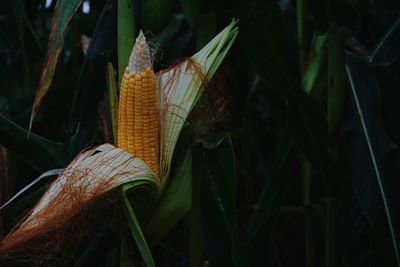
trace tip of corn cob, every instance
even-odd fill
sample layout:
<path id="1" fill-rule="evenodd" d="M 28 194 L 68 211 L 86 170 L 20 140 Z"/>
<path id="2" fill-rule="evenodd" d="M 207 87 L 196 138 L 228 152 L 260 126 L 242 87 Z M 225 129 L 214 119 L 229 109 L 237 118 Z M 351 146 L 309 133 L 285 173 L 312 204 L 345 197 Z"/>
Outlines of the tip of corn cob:
<path id="1" fill-rule="evenodd" d="M 134 73 L 139 73 L 143 71 L 147 68 L 152 68 L 151 53 L 145 37 L 141 29 L 138 36 L 139 37 L 137 37 L 129 60 L 128 67 L 127 67 L 129 72 Z"/>

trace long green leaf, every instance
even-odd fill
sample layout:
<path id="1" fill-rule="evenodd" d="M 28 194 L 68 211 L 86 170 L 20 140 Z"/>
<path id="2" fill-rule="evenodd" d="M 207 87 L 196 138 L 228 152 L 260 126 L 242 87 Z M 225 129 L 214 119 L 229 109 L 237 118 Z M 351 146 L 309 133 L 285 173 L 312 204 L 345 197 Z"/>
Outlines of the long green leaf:
<path id="1" fill-rule="evenodd" d="M 345 68 L 344 32 L 342 28 L 334 22 L 330 22 L 328 34 L 328 101 L 328 112 L 327 116 L 329 141 L 333 145 L 329 148 L 331 156 L 337 160 L 340 158 L 338 150 L 338 139 L 344 101 L 345 85 Z M 335 201 L 332 196 L 328 196 L 326 210 L 326 236 L 325 259 L 327 267 L 332 267 L 337 266 L 338 258 L 337 252 L 336 213 L 336 208 Z"/>
<path id="2" fill-rule="evenodd" d="M 211 150 L 203 148 L 197 149 L 194 164 L 196 166 L 196 172 L 200 172 L 202 177 L 200 198 L 201 222 L 203 231 L 205 252 L 212 266 L 229 266 L 236 265 L 236 261 L 242 255 L 236 249 L 238 240 L 235 232 L 236 222 L 236 182 L 235 163 L 232 144 L 230 138 L 226 138 L 219 147 Z"/>
<path id="3" fill-rule="evenodd" d="M 49 89 L 52 82 L 58 60 L 62 50 L 64 39 L 64 35 L 68 24 L 74 14 L 82 2 L 82 0 L 58 0 L 55 9 L 52 21 L 50 33 L 46 55 L 34 103 L 32 108 L 32 112 L 31 116 L 29 129 L 31 129 L 33 121 L 36 115 L 43 100 Z"/>
<path id="4" fill-rule="evenodd" d="M 258 199 L 257 206 L 259 207 L 252 215 L 249 222 L 249 238 L 248 242 L 252 241 L 260 231 L 262 227 L 280 206 L 284 198 L 289 183 L 288 166 L 288 162 L 291 150 L 293 150 L 293 139 L 289 131 L 290 129 L 286 127 L 279 131 L 276 152 L 277 154 L 273 165 L 272 176 L 270 181 L 266 183 Z"/>
<path id="5" fill-rule="evenodd" d="M 120 252 L 120 267 L 133 267 L 140 266 L 140 264 L 136 261 L 138 260 L 134 257 L 135 255 L 134 253 L 133 255 L 131 248 L 128 243 L 127 238 L 126 236 L 121 236 L 120 239 L 121 239 Z"/>
<path id="6" fill-rule="evenodd" d="M 327 34 L 323 35 L 317 35 L 313 44 L 312 45 L 312 50 L 310 53 L 310 60 L 304 72 L 302 79 L 302 86 L 304 90 L 308 93 L 316 96 L 319 101 L 320 97 L 325 92 L 327 80 L 323 78 L 325 73 L 327 72 L 326 68 L 328 58 L 327 54 Z M 322 86 L 318 83 L 322 79 Z"/>
<path id="7" fill-rule="evenodd" d="M 201 219 L 201 188 L 202 180 L 203 176 L 200 170 L 201 166 L 197 166 L 193 166 L 192 187 L 192 194 L 190 216 L 190 222 L 191 224 L 189 236 L 189 267 L 195 267 L 200 266 L 202 261 L 204 257 L 204 244 L 202 228 Z M 196 160 L 196 154 L 193 158 L 193 160 Z"/>
<path id="8" fill-rule="evenodd" d="M 386 67 L 393 63 L 397 59 L 400 54 L 400 48 L 399 50 L 400 42 L 400 18 L 393 25 L 386 33 L 382 38 L 377 44 L 371 54 L 370 58 L 370 62 L 378 66 L 382 67 Z"/>
<path id="9" fill-rule="evenodd" d="M 71 110 L 71 117 L 69 123 L 69 129 L 72 137 L 69 144 L 70 153 L 75 155 L 88 146 L 98 136 L 93 136 L 93 133 L 96 133 L 98 110 L 98 104 L 101 98 L 104 94 L 104 90 L 107 86 L 107 82 L 105 73 L 108 60 L 105 55 L 112 53 L 116 47 L 116 43 L 117 33 L 116 29 L 117 19 L 117 9 L 115 3 L 107 4 L 104 7 L 97 24 L 80 72 L 77 86 L 76 86 L 74 98 Z"/>
<path id="10" fill-rule="evenodd" d="M 210 41 L 215 34 L 217 29 L 217 8 L 215 3 L 211 2 L 204 3 L 198 0 L 191 1 L 187 1 L 181 0 L 180 2 L 182 9 L 189 24 L 193 31 L 196 32 L 196 45 L 198 49 L 202 47 Z"/>
<path id="11" fill-rule="evenodd" d="M 322 181 L 327 183 L 327 177 L 334 177 L 334 170 L 332 169 L 330 157 L 328 153 L 328 145 L 327 141 L 324 137 L 325 129 L 325 123 L 320 106 L 315 103 L 315 101 L 302 90 L 291 90 L 288 95 L 288 118 L 289 124 L 295 145 L 297 146 L 304 155 L 315 167 L 321 174 Z M 325 189 L 329 191 L 332 189 L 328 184 L 325 184 Z"/>
<path id="12" fill-rule="evenodd" d="M 317 170 L 321 172 L 323 178 L 327 177 L 331 172 L 330 167 L 330 158 L 328 152 L 328 147 L 327 140 L 324 139 L 325 133 L 325 120 L 321 107 L 309 96 L 304 91 L 300 90 L 298 85 L 293 78 L 288 64 L 287 63 L 286 41 L 283 33 L 284 23 L 280 8 L 275 1 L 264 1 L 252 0 L 250 1 L 244 1 L 238 8 L 238 12 L 240 16 L 241 32 L 240 32 L 244 47 L 250 59 L 254 64 L 258 73 L 278 94 L 287 99 L 288 117 L 289 125 L 293 135 L 293 140 L 297 146 L 310 162 L 316 165 Z"/>
<path id="13" fill-rule="evenodd" d="M 29 68 L 28 63 L 27 52 L 25 47 L 24 36 L 24 23 L 25 9 L 25 5 L 26 1 L 24 0 L 14 0 L 16 1 L 11 1 L 12 5 L 15 15 L 17 23 L 18 29 L 18 36 L 19 42 L 21 49 L 22 58 L 24 70 L 24 79 L 23 77 L 25 90 L 28 88 L 29 84 L 30 77 L 29 76 Z"/>
<path id="14" fill-rule="evenodd" d="M 300 55 L 300 61 L 301 69 L 304 70 L 306 62 L 305 60 L 307 57 L 309 50 L 308 52 L 309 32 L 309 23 L 308 19 L 309 13 L 309 1 L 307 0 L 297 0 L 297 26 L 299 43 Z"/>
<path id="15" fill-rule="evenodd" d="M 185 157 L 177 170 L 176 174 L 171 179 L 170 183 L 163 194 L 163 195 L 159 202 L 160 203 L 156 209 L 149 223 L 146 228 L 146 235 L 153 244 L 157 243 L 178 223 L 191 207 L 191 198 L 192 194 L 191 190 L 192 182 L 192 153 L 190 149 L 187 152 Z"/>
<path id="16" fill-rule="evenodd" d="M 345 68 L 344 70 L 345 59 L 343 30 L 336 24 L 332 22 L 328 34 L 329 48 L 328 59 L 328 79 L 329 83 L 328 90 L 328 130 L 329 134 L 332 134 L 339 129 L 340 118 L 342 113 L 343 107 L 344 96 L 345 88 Z"/>
<path id="17" fill-rule="evenodd" d="M 47 171 L 41 175 L 36 179 L 23 188 L 5 203 L 0 206 L 0 210 L 1 210 L 12 202 L 16 199 L 33 186 L 42 180 L 42 179 L 50 177 L 59 175 L 63 170 L 64 169 L 55 169 Z"/>
<path id="18" fill-rule="evenodd" d="M 122 186 L 123 200 L 127 220 L 133 237 L 143 258 L 144 261 L 148 267 L 154 267 L 155 265 L 154 261 L 149 248 L 142 232 L 140 225 L 136 216 L 133 208 L 127 196 L 127 191 L 134 187 L 139 185 L 136 183 L 130 183 Z"/>
<path id="19" fill-rule="evenodd" d="M 293 87 L 293 78 L 291 77 L 290 70 L 288 63 L 288 59 L 286 39 L 284 28 L 284 22 L 281 10 L 277 1 L 251 0 L 241 0 L 235 10 L 240 22 L 240 38 L 243 44 L 245 50 L 250 60 L 267 83 L 280 90 L 287 90 L 289 85 Z"/>
<path id="20" fill-rule="evenodd" d="M 42 54 L 44 54 L 44 50 L 42 46 L 38 35 L 32 23 L 29 19 L 27 15 L 25 13 L 24 15 L 24 20 L 27 25 L 28 28 L 31 34 L 34 39 L 37 46 Z"/>
<path id="21" fill-rule="evenodd" d="M 146 0 L 144 2 L 141 14 L 142 16 L 142 21 L 144 28 L 153 32 L 157 32 L 162 29 L 172 15 L 172 11 L 175 4 L 175 0 Z"/>
<path id="22" fill-rule="evenodd" d="M 382 172 L 382 162 L 377 157 L 377 153 L 380 148 L 378 147 L 382 142 L 373 138 L 373 133 L 367 122 L 368 118 L 368 114 L 365 113 L 365 108 L 360 95 L 361 88 L 365 90 L 370 87 L 377 85 L 370 81 L 373 74 L 369 73 L 366 77 L 364 73 L 368 73 L 371 68 L 372 67 L 367 65 L 367 61 L 348 54 L 346 60 L 346 71 L 350 86 L 350 91 L 362 130 L 362 135 L 365 140 L 369 157 L 372 164 L 378 187 L 378 189 L 382 199 L 388 225 L 393 245 L 394 252 L 398 266 L 400 266 L 399 247 L 397 242 L 396 231 L 386 191 L 384 179 Z"/>
<path id="23" fill-rule="evenodd" d="M 14 151 L 19 155 L 30 163 L 34 167 L 43 172 L 49 169 L 60 167 L 64 167 L 69 158 L 65 144 L 52 141 L 35 134 L 30 134 L 28 139 L 28 131 L 13 122 L 2 115 L 0 115 L 0 144 L 4 145 L 7 148 Z"/>

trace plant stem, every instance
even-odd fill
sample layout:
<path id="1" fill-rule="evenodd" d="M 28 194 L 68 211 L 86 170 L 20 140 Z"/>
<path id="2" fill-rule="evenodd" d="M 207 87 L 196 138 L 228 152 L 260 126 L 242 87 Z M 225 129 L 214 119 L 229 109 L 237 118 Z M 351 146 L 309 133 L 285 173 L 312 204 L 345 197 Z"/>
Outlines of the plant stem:
<path id="1" fill-rule="evenodd" d="M 297 0 L 297 27 L 299 44 L 301 73 L 303 73 L 306 66 L 306 60 L 308 52 L 309 28 L 308 19 L 307 21 L 308 11 L 308 0 Z"/>
<path id="2" fill-rule="evenodd" d="M 328 35 L 329 40 L 329 44 L 328 61 L 329 59 L 328 72 L 328 128 L 329 136 L 335 136 L 338 128 L 343 107 L 343 103 L 345 86 L 345 58 L 343 38 L 343 33 L 341 28 L 335 22 L 331 22 L 330 25 Z"/>
<path id="3" fill-rule="evenodd" d="M 305 266 L 310 267 L 314 267 L 314 256 L 312 243 L 311 228 L 311 222 L 309 204 L 310 206 L 311 192 L 311 181 L 312 165 L 305 157 L 302 161 L 303 171 L 303 195 L 304 215 L 304 219 L 305 241 Z"/>
<path id="4" fill-rule="evenodd" d="M 314 260 L 313 256 L 312 243 L 309 208 L 310 200 L 311 185 L 311 181 L 312 165 L 307 159 L 303 158 L 302 162 L 303 172 L 303 193 L 304 215 L 305 246 L 305 265 L 309 267 L 314 266 Z M 308 14 L 308 7 L 309 5 L 308 0 L 297 0 L 297 26 L 299 47 L 300 59 L 301 80 L 303 80 L 303 76 L 307 65 L 308 44 L 309 36 L 309 26 L 307 18 Z"/>
<path id="5" fill-rule="evenodd" d="M 334 162 L 340 163 L 340 153 L 339 149 L 340 145 L 340 139 L 339 132 L 344 100 L 345 84 L 345 60 L 344 39 L 343 30 L 334 20 L 331 13 L 329 13 L 330 19 L 328 34 L 328 101 L 327 116 L 328 128 L 329 152 Z M 327 178 L 331 180 L 327 182 L 327 187 L 326 226 L 326 240 L 325 255 L 326 267 L 332 267 L 337 266 L 337 242 L 336 227 L 337 221 L 336 214 L 335 195 L 338 191 L 335 187 L 336 182 L 332 179 L 334 176 Z"/>
<path id="6" fill-rule="evenodd" d="M 118 0 L 118 69 L 119 83 L 121 83 L 123 74 L 128 62 L 136 36 L 135 26 L 136 26 L 133 7 L 133 1 L 127 0 Z"/>
<path id="7" fill-rule="evenodd" d="M 337 266 L 336 257 L 337 259 L 336 246 L 336 209 L 334 201 L 335 200 L 330 197 L 327 198 L 326 209 L 326 236 L 325 259 L 326 261 L 325 266 L 328 267 L 333 267 Z"/>

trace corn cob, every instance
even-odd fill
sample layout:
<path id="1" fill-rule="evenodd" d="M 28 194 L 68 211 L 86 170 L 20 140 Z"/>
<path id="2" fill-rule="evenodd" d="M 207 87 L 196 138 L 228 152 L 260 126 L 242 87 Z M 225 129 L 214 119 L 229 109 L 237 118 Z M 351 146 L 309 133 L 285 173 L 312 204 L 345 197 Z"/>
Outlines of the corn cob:
<path id="1" fill-rule="evenodd" d="M 136 40 L 129 62 L 122 79 L 120 93 L 118 119 L 118 134 L 117 145 L 144 161 L 152 170 L 157 175 L 159 175 L 159 146 L 158 103 L 156 79 L 152 67 L 150 49 L 141 30 Z"/>

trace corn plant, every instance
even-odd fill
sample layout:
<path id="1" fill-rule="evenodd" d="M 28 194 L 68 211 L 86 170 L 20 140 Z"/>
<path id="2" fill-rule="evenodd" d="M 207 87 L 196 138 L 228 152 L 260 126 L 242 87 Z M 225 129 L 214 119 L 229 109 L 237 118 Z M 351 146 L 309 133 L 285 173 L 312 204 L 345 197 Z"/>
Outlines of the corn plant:
<path id="1" fill-rule="evenodd" d="M 237 0 L 233 1 L 177 0 L 8 0 L 0 2 L 0 212 L 0 266 L 219 266 L 399 266 L 398 147 L 400 136 L 398 113 L 400 5 L 397 0 L 371 1 L 357 0 Z"/>

